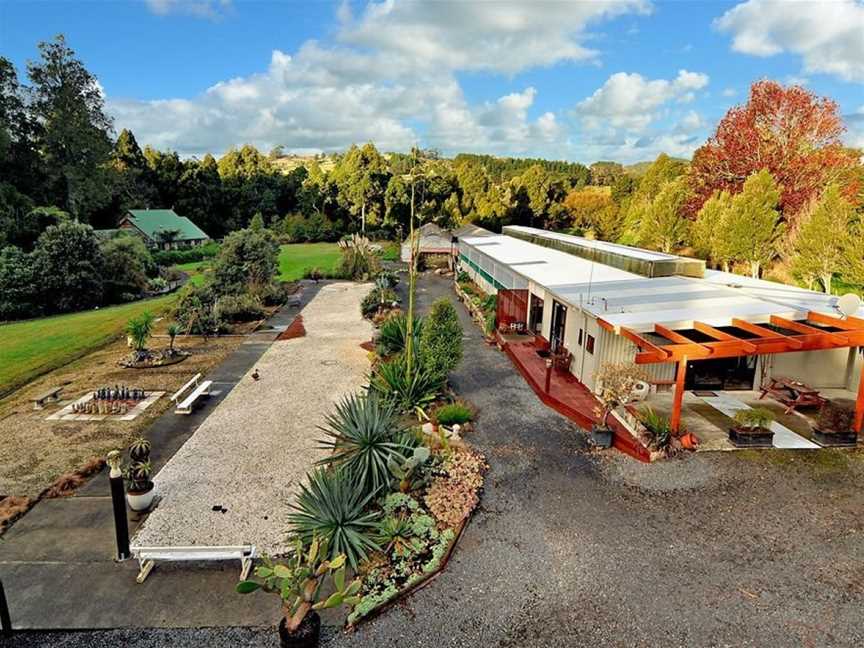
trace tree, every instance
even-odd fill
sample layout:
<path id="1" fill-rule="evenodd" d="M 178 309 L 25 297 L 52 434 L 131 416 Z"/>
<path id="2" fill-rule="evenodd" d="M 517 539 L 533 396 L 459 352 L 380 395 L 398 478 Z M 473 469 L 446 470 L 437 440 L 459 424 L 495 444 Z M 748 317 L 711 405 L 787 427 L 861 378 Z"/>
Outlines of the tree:
<path id="1" fill-rule="evenodd" d="M 28 74 L 32 83 L 30 109 L 41 126 L 39 142 L 43 164 L 55 198 L 52 202 L 79 218 L 88 218 L 90 213 L 108 202 L 110 196 L 106 163 L 110 155 L 112 122 L 104 110 L 104 98 L 97 80 L 83 65 L 67 45 L 63 36 L 58 36 L 51 42 L 39 43 L 41 61 L 28 63 Z"/>
<path id="2" fill-rule="evenodd" d="M 40 202 L 44 201 L 43 185 L 44 181 L 37 145 L 37 139 L 41 132 L 41 128 L 29 109 L 27 101 L 27 90 L 21 86 L 14 65 L 7 59 L 0 56 L 0 177 L 3 181 L 0 185 L 7 184 L 13 186 L 16 191 Z"/>
<path id="3" fill-rule="evenodd" d="M 717 190 L 726 190 L 733 194 L 740 192 L 746 179 L 762 169 L 767 169 L 781 188 L 779 208 L 785 220 L 795 227 L 801 211 L 825 186 L 858 165 L 859 154 L 843 147 L 841 137 L 845 129 L 836 103 L 828 98 L 819 98 L 801 86 L 785 87 L 773 81 L 764 80 L 752 84 L 747 104 L 729 109 L 709 141 L 695 152 L 691 166 L 693 195 L 688 204 L 688 213 L 697 213 L 702 204 Z M 852 200 L 858 190 L 854 182 L 843 186 L 843 194 Z"/>
<path id="4" fill-rule="evenodd" d="M 384 197 L 390 175 L 386 162 L 370 141 L 361 148 L 353 145 L 337 165 L 333 172 L 333 177 L 339 188 L 340 199 L 351 214 L 360 218 L 361 230 L 364 231 L 367 223 L 367 211 L 370 222 L 375 222 L 383 216 Z"/>
<path id="5" fill-rule="evenodd" d="M 135 299 L 146 289 L 148 281 L 148 274 L 154 270 L 154 264 L 150 253 L 143 241 L 139 236 L 128 234 L 122 234 L 102 242 L 100 247 L 103 258 L 105 280 L 103 286 L 106 303 L 113 303 Z"/>
<path id="6" fill-rule="evenodd" d="M 590 180 L 592 185 L 603 186 L 611 186 L 620 176 L 624 175 L 624 171 L 623 167 L 620 163 L 609 161 L 600 161 L 593 163 L 590 167 Z"/>
<path id="7" fill-rule="evenodd" d="M 532 225 L 534 221 L 534 217 L 538 218 L 542 224 L 546 219 L 553 200 L 553 191 L 554 193 L 553 179 L 541 165 L 535 163 L 525 171 L 518 179 L 518 186 L 524 191 L 528 201 L 528 206 L 533 214 Z"/>
<path id="8" fill-rule="evenodd" d="M 422 366 L 429 374 L 441 382 L 445 381 L 448 375 L 458 364 L 462 358 L 462 328 L 455 308 L 448 298 L 440 298 L 434 302 L 428 316 L 424 320 L 419 343 Z"/>
<path id="9" fill-rule="evenodd" d="M 36 317 L 42 313 L 43 308 L 39 284 L 38 268 L 33 254 L 27 254 L 17 247 L 8 246 L 0 249 L 0 321 Z"/>
<path id="10" fill-rule="evenodd" d="M 770 173 L 766 169 L 752 175 L 745 181 L 742 192 L 732 198 L 729 212 L 724 226 L 728 232 L 724 236 L 731 236 L 734 241 L 733 248 L 733 258 L 749 263 L 752 278 L 759 278 L 761 267 L 776 256 L 778 242 L 784 230 L 784 226 L 779 220 L 778 204 L 780 191 Z"/>
<path id="11" fill-rule="evenodd" d="M 728 225 L 728 221 L 730 217 L 732 198 L 728 192 L 718 191 L 707 200 L 700 210 L 691 229 L 691 241 L 696 251 L 727 272 L 730 264 L 734 257 L 734 246 L 736 242 L 732 231 Z"/>
<path id="12" fill-rule="evenodd" d="M 233 232 L 224 239 L 213 265 L 213 288 L 220 294 L 239 294 L 247 291 L 256 292 L 271 284 L 278 270 L 279 245 L 273 233 L 268 229 L 256 226 Z"/>
<path id="13" fill-rule="evenodd" d="M 103 297 L 103 260 L 99 244 L 91 226 L 72 221 L 64 221 L 47 228 L 38 239 L 34 253 L 36 259 L 41 287 L 52 310 L 59 312 L 85 309 L 100 305 Z"/>
<path id="14" fill-rule="evenodd" d="M 665 184 L 655 198 L 648 206 L 641 221 L 639 231 L 639 241 L 644 246 L 657 249 L 665 253 L 671 253 L 684 242 L 688 235 L 689 227 L 689 222 L 681 212 L 688 197 L 688 188 L 684 177 L 680 177 L 675 180 Z"/>
<path id="15" fill-rule="evenodd" d="M 855 247 L 856 243 L 849 238 L 850 225 L 854 216 L 854 208 L 843 196 L 840 188 L 834 183 L 826 188 L 821 197 L 810 205 L 801 216 L 801 223 L 793 244 L 792 271 L 795 276 L 810 286 L 817 279 L 822 285 L 824 292 L 830 294 L 833 276 L 844 271 L 844 263 L 849 250 Z"/>
<path id="16" fill-rule="evenodd" d="M 596 231 L 601 212 L 605 211 L 610 207 L 614 207 L 609 189 L 605 187 L 586 187 L 584 188 L 571 190 L 564 200 L 563 205 L 571 219 L 572 225 L 581 228 L 589 228 Z M 617 214 L 617 209 L 612 210 Z M 606 223 L 605 229 L 610 223 Z M 609 213 L 603 216 L 608 217 Z"/>
<path id="17" fill-rule="evenodd" d="M 123 129 L 114 145 L 110 164 L 116 175 L 115 192 L 118 212 L 124 213 L 129 209 L 150 207 L 156 203 L 156 192 L 152 179 L 152 172 L 145 157 L 132 132 L 127 129 Z"/>
<path id="18" fill-rule="evenodd" d="M 617 176 L 611 186 L 611 198 L 616 204 L 620 205 L 628 198 L 632 195 L 638 185 L 635 179 L 631 176 L 625 173 Z"/>

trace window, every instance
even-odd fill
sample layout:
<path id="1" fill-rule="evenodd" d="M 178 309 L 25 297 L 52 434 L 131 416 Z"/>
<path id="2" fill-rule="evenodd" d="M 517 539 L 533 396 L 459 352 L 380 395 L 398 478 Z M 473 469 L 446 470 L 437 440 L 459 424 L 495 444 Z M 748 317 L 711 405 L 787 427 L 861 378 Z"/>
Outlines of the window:
<path id="1" fill-rule="evenodd" d="M 587 352 L 593 355 L 594 351 L 594 345 L 595 339 L 592 335 L 588 334 L 586 337 L 586 342 L 585 347 Z"/>
<path id="2" fill-rule="evenodd" d="M 577 344 L 582 347 L 583 339 L 583 329 L 580 328 L 579 331 L 578 336 L 578 340 Z"/>

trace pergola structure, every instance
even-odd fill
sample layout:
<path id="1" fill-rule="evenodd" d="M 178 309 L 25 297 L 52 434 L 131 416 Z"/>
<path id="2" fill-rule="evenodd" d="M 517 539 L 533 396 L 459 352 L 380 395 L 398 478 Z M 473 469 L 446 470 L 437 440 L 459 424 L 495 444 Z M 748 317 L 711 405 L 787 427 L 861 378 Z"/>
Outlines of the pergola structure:
<path id="1" fill-rule="evenodd" d="M 731 318 L 731 325 L 718 328 L 700 321 L 693 321 L 691 328 L 674 330 L 659 323 L 654 324 L 654 332 L 664 343 L 653 342 L 642 333 L 622 325 L 614 325 L 598 317 L 599 324 L 606 330 L 624 337 L 634 343 L 639 350 L 635 357 L 636 364 L 677 363 L 671 426 L 676 433 L 679 429 L 686 373 L 688 361 L 855 347 L 864 346 L 864 319 L 855 317 L 842 317 L 810 310 L 804 320 L 793 320 L 771 314 L 768 322 L 759 324 L 737 318 Z M 864 423 L 864 368 L 858 387 L 854 425 L 856 433 L 860 434 Z M 711 341 L 697 341 L 688 336 L 688 331 L 696 331 Z"/>

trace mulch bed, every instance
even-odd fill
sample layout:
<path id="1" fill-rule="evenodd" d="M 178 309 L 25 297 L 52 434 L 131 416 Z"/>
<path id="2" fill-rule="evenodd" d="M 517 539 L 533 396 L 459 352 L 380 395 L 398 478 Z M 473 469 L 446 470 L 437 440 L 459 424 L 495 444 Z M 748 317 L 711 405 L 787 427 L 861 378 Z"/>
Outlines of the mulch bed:
<path id="1" fill-rule="evenodd" d="M 303 319 L 302 315 L 297 315 L 289 326 L 281 333 L 277 336 L 276 340 L 288 340 L 303 337 L 307 334 L 303 324 Z"/>

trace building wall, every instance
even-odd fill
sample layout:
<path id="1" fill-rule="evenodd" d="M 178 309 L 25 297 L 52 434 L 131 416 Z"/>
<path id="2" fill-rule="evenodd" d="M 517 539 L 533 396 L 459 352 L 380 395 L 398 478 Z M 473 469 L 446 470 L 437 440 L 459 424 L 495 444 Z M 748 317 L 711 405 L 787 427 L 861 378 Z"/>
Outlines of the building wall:
<path id="1" fill-rule="evenodd" d="M 841 348 L 825 350 L 774 354 L 768 362 L 768 377 L 787 377 L 799 380 L 816 389 L 823 388 L 857 389 L 860 376 L 861 358 L 856 349 Z"/>

